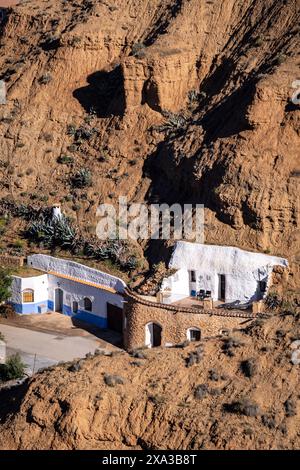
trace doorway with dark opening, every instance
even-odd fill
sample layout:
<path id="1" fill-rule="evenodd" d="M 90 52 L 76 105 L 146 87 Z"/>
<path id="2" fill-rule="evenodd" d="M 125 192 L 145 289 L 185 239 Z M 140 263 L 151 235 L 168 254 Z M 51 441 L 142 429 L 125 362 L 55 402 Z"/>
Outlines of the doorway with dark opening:
<path id="1" fill-rule="evenodd" d="M 117 306 L 107 302 L 107 328 L 120 333 L 124 332 L 123 331 L 123 309 Z"/>
<path id="2" fill-rule="evenodd" d="M 63 290 L 59 288 L 55 289 L 55 302 L 54 304 L 55 312 L 59 312 L 62 313 L 63 309 Z"/>
<path id="3" fill-rule="evenodd" d="M 145 338 L 145 345 L 151 348 L 153 347 L 157 347 L 161 346 L 162 338 L 162 328 L 159 324 L 153 323 L 151 322 L 146 325 Z"/>
<path id="4" fill-rule="evenodd" d="M 224 274 L 219 274 L 219 283 L 218 296 L 218 300 L 223 301 L 225 301 L 226 297 L 226 278 Z"/>

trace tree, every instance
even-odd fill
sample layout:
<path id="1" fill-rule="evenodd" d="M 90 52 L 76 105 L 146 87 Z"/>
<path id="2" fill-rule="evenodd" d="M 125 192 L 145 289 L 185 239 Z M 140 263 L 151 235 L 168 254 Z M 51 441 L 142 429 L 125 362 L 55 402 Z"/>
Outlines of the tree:
<path id="1" fill-rule="evenodd" d="M 6 268 L 0 267 L 0 303 L 6 302 L 9 298 L 11 294 L 10 289 L 12 281 L 12 278 L 9 271 Z"/>

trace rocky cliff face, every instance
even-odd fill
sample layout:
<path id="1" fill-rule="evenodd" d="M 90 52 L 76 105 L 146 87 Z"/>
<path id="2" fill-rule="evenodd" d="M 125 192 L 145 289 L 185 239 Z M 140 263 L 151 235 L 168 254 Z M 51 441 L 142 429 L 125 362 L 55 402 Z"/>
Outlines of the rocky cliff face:
<path id="1" fill-rule="evenodd" d="M 299 277 L 300 238 L 299 233 L 299 105 L 292 103 L 293 83 L 299 76 L 299 9 L 297 0 L 228 0 L 224 1 L 172 0 L 115 0 L 114 4 L 85 0 L 72 3 L 61 1 L 43 3 L 33 0 L 20 5 L 13 10 L 1 32 L 1 78 L 7 80 L 8 102 L 0 108 L 1 195 L 23 202 L 48 196 L 47 205 L 61 199 L 65 212 L 92 231 L 98 202 L 116 201 L 118 195 L 127 195 L 131 201 L 192 202 L 204 203 L 206 207 L 206 238 L 208 242 L 232 244 L 288 256 L 292 265 L 290 283 L 295 286 Z M 70 175 L 83 166 L 93 171 L 93 186 L 81 192 L 70 187 Z M 72 164 L 57 164 L 57 157 L 68 154 L 72 156 Z M 85 138 L 75 139 L 70 129 L 86 129 Z"/>

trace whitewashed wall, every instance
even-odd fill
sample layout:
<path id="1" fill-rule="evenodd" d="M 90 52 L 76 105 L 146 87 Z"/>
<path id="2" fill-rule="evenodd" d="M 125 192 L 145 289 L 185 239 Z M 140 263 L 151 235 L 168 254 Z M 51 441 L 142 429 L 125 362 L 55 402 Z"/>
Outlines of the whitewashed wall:
<path id="1" fill-rule="evenodd" d="M 74 314 L 73 309 L 73 302 L 78 302 L 79 310 L 78 317 L 97 324 L 102 327 L 106 328 L 107 308 L 107 303 L 110 303 L 120 308 L 123 308 L 123 297 L 120 295 L 100 289 L 96 287 L 90 286 L 73 281 L 65 279 L 52 275 L 48 275 L 49 282 L 48 295 L 49 301 L 48 305 L 50 310 L 55 310 L 55 290 L 59 288 L 63 291 L 63 313 L 71 316 Z M 88 297 L 92 303 L 92 312 L 84 312 L 84 298 Z M 93 318 L 94 316 L 98 318 Z"/>
<path id="2" fill-rule="evenodd" d="M 180 241 L 176 243 L 169 265 L 169 267 L 178 270 L 175 274 L 164 280 L 162 285 L 162 289 L 171 288 L 172 294 L 181 295 L 190 295 L 191 290 L 198 290 L 202 289 L 212 291 L 212 299 L 217 300 L 219 296 L 219 275 L 223 273 L 226 277 L 226 302 L 238 300 L 243 301 L 252 301 L 259 298 L 258 287 L 258 281 L 265 281 L 268 283 L 274 266 L 279 265 L 284 267 L 288 267 L 288 260 L 264 254 L 250 252 L 233 247 L 208 245 Z M 196 272 L 196 282 L 191 284 L 189 274 L 190 269 Z"/>
<path id="3" fill-rule="evenodd" d="M 28 257 L 27 261 L 28 265 L 40 270 L 47 272 L 51 271 L 60 274 L 67 275 L 71 277 L 79 279 L 79 280 L 91 282 L 113 288 L 118 292 L 123 293 L 126 286 L 125 282 L 118 278 L 109 274 L 105 273 L 70 260 L 61 259 L 41 254 L 36 254 Z"/>
<path id="4" fill-rule="evenodd" d="M 26 277 L 12 276 L 11 295 L 10 300 L 13 304 L 18 312 L 22 313 L 20 310 L 22 305 L 22 294 L 24 290 L 29 289 L 34 290 L 34 303 L 29 303 L 23 304 L 23 313 L 34 313 L 37 310 L 37 306 L 42 303 L 47 306 L 48 294 L 48 278 L 47 274 L 37 276 L 33 277 Z"/>

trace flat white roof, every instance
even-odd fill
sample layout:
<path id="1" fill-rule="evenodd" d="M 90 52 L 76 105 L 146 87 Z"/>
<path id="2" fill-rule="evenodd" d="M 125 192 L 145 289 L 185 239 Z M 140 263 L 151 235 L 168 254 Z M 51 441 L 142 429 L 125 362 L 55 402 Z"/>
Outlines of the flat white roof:
<path id="1" fill-rule="evenodd" d="M 240 272 L 250 272 L 261 267 L 279 265 L 285 267 L 289 266 L 286 259 L 261 253 L 247 251 L 236 247 L 228 246 L 208 245 L 183 241 L 178 241 L 175 245 L 174 250 L 169 265 L 170 268 L 180 269 L 185 268 L 191 270 L 204 270 L 208 268 L 211 271 L 215 270 L 225 274 L 233 271 L 237 273 Z"/>

